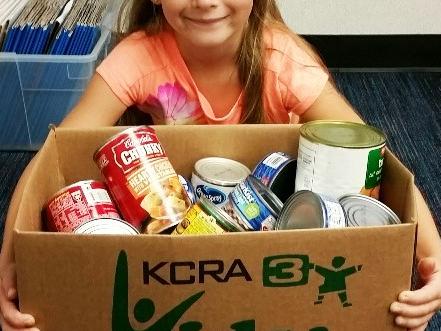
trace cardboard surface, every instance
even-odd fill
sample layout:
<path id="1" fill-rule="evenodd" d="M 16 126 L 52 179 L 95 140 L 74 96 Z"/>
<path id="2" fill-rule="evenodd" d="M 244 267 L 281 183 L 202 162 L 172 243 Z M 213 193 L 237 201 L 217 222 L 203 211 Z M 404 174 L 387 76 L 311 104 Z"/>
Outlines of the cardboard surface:
<path id="1" fill-rule="evenodd" d="M 95 130 L 56 129 L 47 140 L 32 174 L 20 207 L 15 232 L 15 249 L 21 310 L 35 315 L 40 330 L 110 330 L 115 331 L 144 330 L 148 331 L 195 330 L 330 331 L 351 330 L 401 330 L 393 325 L 393 317 L 387 310 L 401 290 L 409 289 L 414 248 L 416 210 L 414 202 L 413 177 L 388 151 L 386 155 L 381 199 L 392 208 L 405 224 L 385 227 L 299 230 L 276 232 L 235 233 L 216 236 L 197 236 L 175 237 L 157 235 L 121 236 L 91 236 L 41 232 L 40 212 L 43 204 L 59 189 L 78 180 L 102 178 L 92 159 L 94 150 L 122 128 L 106 128 Z M 194 162 L 202 157 L 211 156 L 229 157 L 242 162 L 252 169 L 268 152 L 281 151 L 297 155 L 298 125 L 242 125 L 238 126 L 155 126 L 160 140 L 177 172 L 189 177 Z M 320 293 L 323 297 L 322 303 L 315 303 Z"/>

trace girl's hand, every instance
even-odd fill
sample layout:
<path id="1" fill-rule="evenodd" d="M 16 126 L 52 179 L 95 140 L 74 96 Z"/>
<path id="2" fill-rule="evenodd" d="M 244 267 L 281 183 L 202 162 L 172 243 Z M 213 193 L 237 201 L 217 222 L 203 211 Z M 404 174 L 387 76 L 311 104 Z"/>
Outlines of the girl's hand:
<path id="1" fill-rule="evenodd" d="M 35 326 L 35 321 L 34 317 L 28 314 L 23 314 L 19 312 L 15 303 L 17 299 L 16 281 L 15 264 L 9 264 L 1 271 L 0 278 L 0 325 L 3 331 L 40 331 Z"/>
<path id="2" fill-rule="evenodd" d="M 391 312 L 397 315 L 394 322 L 399 326 L 407 328 L 411 331 L 424 331 L 433 315 L 441 308 L 441 266 L 439 261 L 432 257 L 428 257 L 421 260 L 418 264 L 418 270 L 421 280 L 425 283 L 421 289 L 414 291 L 404 291 L 399 294 L 398 301 L 393 303 L 390 307 Z"/>

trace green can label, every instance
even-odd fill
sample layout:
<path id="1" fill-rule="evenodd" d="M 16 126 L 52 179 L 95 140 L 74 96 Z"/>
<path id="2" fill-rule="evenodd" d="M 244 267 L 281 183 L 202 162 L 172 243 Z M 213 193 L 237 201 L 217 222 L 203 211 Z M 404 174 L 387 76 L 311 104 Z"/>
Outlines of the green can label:
<path id="1" fill-rule="evenodd" d="M 384 147 L 382 147 L 377 149 L 371 150 L 368 155 L 367 170 L 366 169 L 365 189 L 371 189 L 379 185 L 381 180 L 382 175 L 382 171 L 384 159 Z"/>

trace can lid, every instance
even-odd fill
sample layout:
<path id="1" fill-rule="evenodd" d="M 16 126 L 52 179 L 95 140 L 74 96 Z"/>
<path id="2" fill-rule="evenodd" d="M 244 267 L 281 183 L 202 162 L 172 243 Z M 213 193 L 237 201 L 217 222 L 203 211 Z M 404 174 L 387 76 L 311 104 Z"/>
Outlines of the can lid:
<path id="1" fill-rule="evenodd" d="M 395 224 L 400 224 L 401 222 L 398 216 L 387 206 L 381 202 L 373 198 L 359 194 L 351 194 L 349 195 L 345 195 L 339 198 L 339 201 L 346 215 L 348 226 L 379 226 Z"/>
<path id="2" fill-rule="evenodd" d="M 217 224 L 228 232 L 242 232 L 245 230 L 239 226 L 225 211 L 217 206 L 207 198 L 202 195 L 199 199 L 199 202 L 202 209 L 210 215 L 216 219 Z"/>
<path id="3" fill-rule="evenodd" d="M 225 186 L 235 186 L 247 177 L 250 173 L 250 169 L 241 163 L 237 161 L 225 158 L 217 157 L 209 157 L 198 160 L 195 164 L 194 169 L 195 174 L 205 181 L 216 185 Z"/>
<path id="4" fill-rule="evenodd" d="M 300 131 L 301 136 L 302 136 L 310 141 L 330 146 L 349 148 L 366 148 L 378 146 L 385 144 L 386 138 L 382 131 L 374 127 L 364 124 L 352 122 L 338 121 L 319 120 L 309 122 L 301 126 Z"/>
<path id="5" fill-rule="evenodd" d="M 326 216 L 321 198 L 316 194 L 311 191 L 305 190 L 300 190 L 289 197 L 283 206 L 282 210 L 276 224 L 276 230 L 300 229 L 319 228 L 324 228 L 326 224 L 325 220 Z"/>
<path id="6" fill-rule="evenodd" d="M 134 235 L 140 233 L 134 227 L 125 221 L 113 218 L 97 218 L 86 222 L 77 227 L 73 232 L 76 234 L 127 234 Z"/>
<path id="7" fill-rule="evenodd" d="M 261 197 L 262 201 L 265 205 L 271 212 L 271 213 L 277 217 L 280 213 L 282 209 L 283 204 L 277 196 L 266 186 L 262 182 L 252 175 L 249 175 L 246 180 L 249 181 L 250 185 L 256 192 Z"/>

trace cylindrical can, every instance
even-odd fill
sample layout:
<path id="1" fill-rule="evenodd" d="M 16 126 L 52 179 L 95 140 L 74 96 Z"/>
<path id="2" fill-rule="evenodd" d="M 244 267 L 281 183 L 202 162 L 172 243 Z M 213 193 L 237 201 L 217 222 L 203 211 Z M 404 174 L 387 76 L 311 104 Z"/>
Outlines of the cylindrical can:
<path id="1" fill-rule="evenodd" d="M 359 194 L 353 194 L 342 196 L 339 201 L 346 215 L 347 223 L 349 227 L 362 226 L 376 226 L 400 224 L 401 222 L 398 216 L 387 206 L 378 200 Z"/>
<path id="2" fill-rule="evenodd" d="M 203 234 L 220 234 L 226 232 L 237 232 L 244 231 L 241 227 L 236 224 L 227 213 L 213 203 L 208 199 L 202 196 L 197 203 L 192 206 L 187 213 L 184 219 L 180 222 L 172 233 L 172 235 Z"/>
<path id="3" fill-rule="evenodd" d="M 342 228 L 346 226 L 345 214 L 338 201 L 330 197 L 305 190 L 301 190 L 293 194 L 285 203 L 276 224 L 276 230 L 300 229 L 319 228 Z"/>
<path id="4" fill-rule="evenodd" d="M 85 180 L 73 184 L 63 188 L 52 196 L 42 209 L 45 216 L 46 226 L 49 231 L 67 232 L 71 232 L 83 223 L 96 218 L 121 218 L 114 204 L 111 199 L 104 183 L 94 180 Z"/>
<path id="5" fill-rule="evenodd" d="M 73 231 L 76 234 L 106 234 L 125 235 L 123 234 L 132 235 L 139 234 L 138 230 L 136 229 L 128 223 L 118 219 L 110 218 L 98 218 L 86 222 L 82 224 Z"/>
<path id="6" fill-rule="evenodd" d="M 179 179 L 181 184 L 185 190 L 192 204 L 196 203 L 196 196 L 194 188 L 190 180 L 189 180 L 185 177 L 181 175 L 178 175 Z"/>
<path id="7" fill-rule="evenodd" d="M 221 206 L 225 204 L 228 196 L 235 186 L 245 179 L 250 173 L 249 168 L 237 161 L 229 159 L 217 157 L 207 157 L 199 160 L 195 163 L 191 179 L 197 197 L 199 198 L 203 196 L 209 199 L 216 205 Z"/>
<path id="8" fill-rule="evenodd" d="M 295 186 L 296 166 L 296 160 L 288 154 L 281 152 L 273 152 L 264 157 L 256 166 L 252 173 L 252 175 L 261 181 L 265 185 L 283 202 L 294 193 Z"/>
<path id="9" fill-rule="evenodd" d="M 247 230 L 273 230 L 277 218 L 282 208 L 283 204 L 271 190 L 253 176 L 249 175 L 246 179 L 236 186 L 229 196 L 228 201 L 222 208 L 242 227 Z"/>
<path id="10" fill-rule="evenodd" d="M 312 121 L 301 126 L 300 132 L 295 191 L 304 190 L 310 190 L 317 193 L 321 193 L 336 199 L 345 194 L 361 193 L 378 199 L 383 163 L 386 137 L 378 128 L 358 123 L 335 121 Z"/>
<path id="11" fill-rule="evenodd" d="M 140 126 L 127 129 L 111 138 L 95 152 L 94 159 L 102 173 L 124 219 L 139 230 L 143 224 L 147 233 L 159 233 L 171 227 L 181 221 L 191 204 L 190 200 L 180 182 L 178 177 L 157 137 L 156 133 L 153 128 L 146 126 Z"/>

